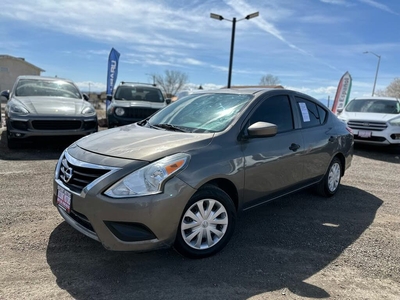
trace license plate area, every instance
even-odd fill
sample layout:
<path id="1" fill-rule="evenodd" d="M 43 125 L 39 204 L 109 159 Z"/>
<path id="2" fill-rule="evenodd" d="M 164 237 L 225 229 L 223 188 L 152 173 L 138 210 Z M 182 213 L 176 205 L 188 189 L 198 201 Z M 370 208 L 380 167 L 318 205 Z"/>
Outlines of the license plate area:
<path id="1" fill-rule="evenodd" d="M 70 213 L 71 207 L 72 198 L 72 194 L 63 188 L 59 186 L 57 188 L 57 205 L 68 213 Z"/>
<path id="2" fill-rule="evenodd" d="M 372 132 L 370 131 L 364 131 L 360 130 L 358 133 L 358 136 L 362 138 L 370 138 L 372 136 Z"/>

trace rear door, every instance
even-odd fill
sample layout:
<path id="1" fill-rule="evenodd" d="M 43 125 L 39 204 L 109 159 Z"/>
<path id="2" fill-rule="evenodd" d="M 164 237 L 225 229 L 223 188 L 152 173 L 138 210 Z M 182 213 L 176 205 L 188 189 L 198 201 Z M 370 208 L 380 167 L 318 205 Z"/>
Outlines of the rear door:
<path id="1" fill-rule="evenodd" d="M 260 121 L 272 123 L 278 125 L 278 134 L 272 137 L 264 137 L 250 138 L 241 144 L 245 163 L 245 175 L 244 208 L 248 208 L 295 189 L 298 184 L 304 177 L 302 163 L 302 153 L 304 149 L 304 143 L 301 133 L 295 129 L 295 122 L 293 117 L 292 104 L 288 94 L 283 94 L 279 95 L 274 95 L 260 101 L 259 105 L 254 108 L 246 121 L 246 128 L 252 124 Z"/>
<path id="2" fill-rule="evenodd" d="M 297 114 L 300 118 L 301 127 L 300 131 L 303 137 L 304 145 L 304 150 L 302 159 L 304 166 L 304 181 L 312 183 L 321 179 L 327 169 L 338 142 L 338 136 L 334 132 L 334 128 L 327 123 L 328 112 L 326 107 L 302 96 L 294 96 L 296 104 L 295 114 Z"/>

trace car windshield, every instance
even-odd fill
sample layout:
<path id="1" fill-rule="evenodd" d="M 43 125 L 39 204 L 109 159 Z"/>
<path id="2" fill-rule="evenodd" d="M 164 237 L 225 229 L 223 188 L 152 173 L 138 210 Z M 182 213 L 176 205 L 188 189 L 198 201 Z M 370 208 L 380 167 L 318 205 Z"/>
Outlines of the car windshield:
<path id="1" fill-rule="evenodd" d="M 160 102 L 164 102 L 164 98 L 160 90 L 155 88 L 149 87 L 144 87 L 124 86 L 120 86 L 116 91 L 114 98 L 116 100 L 141 101 Z"/>
<path id="2" fill-rule="evenodd" d="M 82 98 L 80 91 L 74 85 L 69 82 L 63 80 L 59 80 L 21 79 L 16 86 L 15 95 L 23 97 L 24 96 L 29 96 L 52 97 L 62 97 L 78 99 Z"/>
<path id="3" fill-rule="evenodd" d="M 394 100 L 371 99 L 366 99 L 364 100 L 354 100 L 349 103 L 345 109 L 345 111 L 350 112 L 360 112 L 373 113 L 396 114 L 400 114 L 400 104 L 398 101 Z"/>
<path id="4" fill-rule="evenodd" d="M 181 131 L 194 132 L 218 132 L 224 130 L 232 121 L 245 105 L 249 103 L 254 96 L 250 94 L 207 93 L 202 94 L 193 94 L 185 97 L 178 101 L 171 104 L 154 115 L 149 121 L 150 126 L 161 126 L 164 128 L 172 126 L 181 129 Z"/>

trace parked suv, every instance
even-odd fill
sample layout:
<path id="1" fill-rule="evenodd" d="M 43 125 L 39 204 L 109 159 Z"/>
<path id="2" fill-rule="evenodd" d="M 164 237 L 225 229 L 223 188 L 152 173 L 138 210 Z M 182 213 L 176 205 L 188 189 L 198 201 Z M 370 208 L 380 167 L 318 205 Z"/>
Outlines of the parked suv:
<path id="1" fill-rule="evenodd" d="M 400 145 L 400 100 L 395 98 L 385 97 L 367 97 L 365 98 L 356 98 L 350 101 L 343 111 L 337 116 L 343 121 L 353 130 L 355 142 L 359 143 L 381 145 Z"/>
<path id="2" fill-rule="evenodd" d="M 115 91 L 113 97 L 110 97 L 111 102 L 107 109 L 107 120 L 108 128 L 134 123 L 144 119 L 152 115 L 152 114 L 168 105 L 172 100 L 164 97 L 160 89 L 154 85 L 144 83 L 126 82 L 122 82 Z"/>

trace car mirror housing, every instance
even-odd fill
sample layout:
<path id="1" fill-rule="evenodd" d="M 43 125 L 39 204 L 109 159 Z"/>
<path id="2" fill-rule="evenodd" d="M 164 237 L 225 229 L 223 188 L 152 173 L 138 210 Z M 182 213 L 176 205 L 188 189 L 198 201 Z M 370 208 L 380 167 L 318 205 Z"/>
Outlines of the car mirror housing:
<path id="1" fill-rule="evenodd" d="M 264 137 L 273 136 L 277 134 L 277 125 L 275 124 L 264 122 L 256 122 L 248 127 L 248 133 L 250 137 Z"/>
<path id="2" fill-rule="evenodd" d="M 10 92 L 9 90 L 3 90 L 2 92 L 1 90 L 0 96 L 4 97 L 8 100 L 9 100 L 9 96 Z"/>
<path id="3" fill-rule="evenodd" d="M 171 102 L 171 98 L 166 98 L 166 100 L 165 100 L 167 105 L 169 105 Z"/>
<path id="4" fill-rule="evenodd" d="M 88 101 L 89 100 L 89 96 L 85 93 L 83 93 L 83 96 L 84 100 Z"/>
<path id="5" fill-rule="evenodd" d="M 107 95 L 106 100 L 112 101 L 110 100 L 112 100 L 112 96 L 111 95 Z"/>

